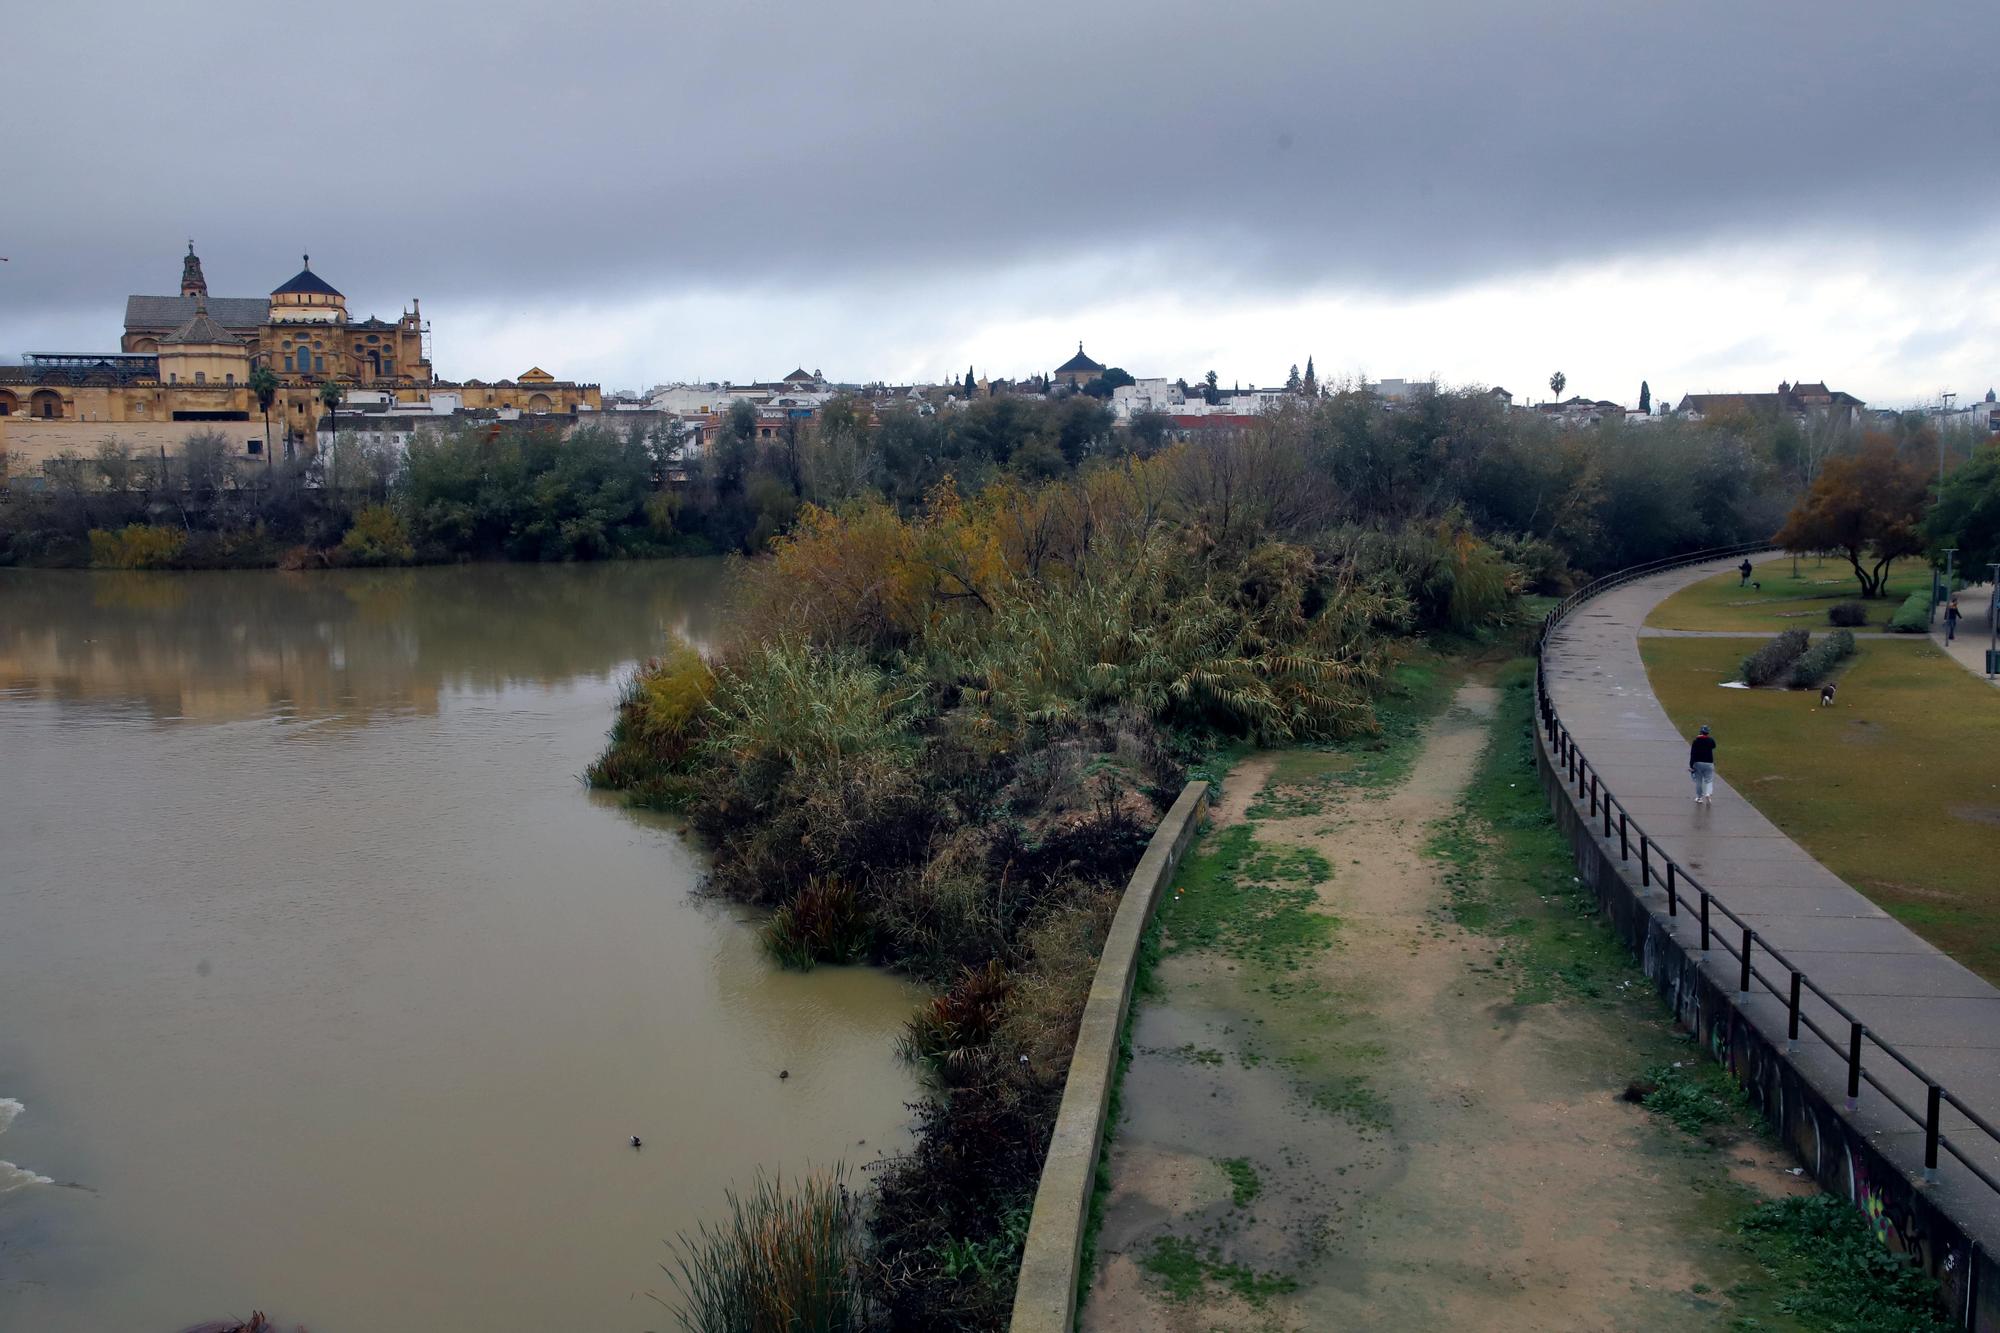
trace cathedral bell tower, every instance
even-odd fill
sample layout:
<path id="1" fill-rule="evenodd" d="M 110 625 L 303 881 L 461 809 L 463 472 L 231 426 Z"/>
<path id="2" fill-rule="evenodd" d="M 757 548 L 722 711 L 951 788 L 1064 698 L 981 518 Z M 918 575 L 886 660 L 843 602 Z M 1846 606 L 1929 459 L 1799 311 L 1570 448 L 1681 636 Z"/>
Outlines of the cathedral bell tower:
<path id="1" fill-rule="evenodd" d="M 194 244 L 191 239 L 188 244 L 188 253 L 184 259 L 180 290 L 182 297 L 205 297 L 208 292 L 200 261 L 194 251 Z"/>

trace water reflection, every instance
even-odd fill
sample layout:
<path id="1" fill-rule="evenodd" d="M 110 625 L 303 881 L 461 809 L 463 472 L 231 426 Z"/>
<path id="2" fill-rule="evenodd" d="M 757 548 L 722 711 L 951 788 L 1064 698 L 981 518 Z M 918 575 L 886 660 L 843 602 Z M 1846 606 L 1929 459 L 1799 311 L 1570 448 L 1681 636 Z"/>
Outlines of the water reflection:
<path id="1" fill-rule="evenodd" d="M 134 705 L 154 719 L 232 720 L 277 715 L 303 719 L 363 720 L 378 713 L 435 713 L 441 689 L 497 690 L 515 684 L 552 685 L 605 672 L 654 650 L 669 630 L 706 645 L 718 629 L 722 561 L 695 560 L 555 568 L 493 565 L 384 571 L 163 573 L 0 572 L 0 691 L 74 703 L 85 701 Z"/>

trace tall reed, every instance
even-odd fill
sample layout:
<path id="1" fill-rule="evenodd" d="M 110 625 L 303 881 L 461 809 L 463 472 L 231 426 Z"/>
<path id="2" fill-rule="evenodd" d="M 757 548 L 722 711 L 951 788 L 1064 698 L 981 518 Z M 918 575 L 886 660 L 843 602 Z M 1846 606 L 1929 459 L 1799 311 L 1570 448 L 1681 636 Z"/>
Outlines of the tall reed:
<path id="1" fill-rule="evenodd" d="M 689 1333 L 844 1333 L 864 1327 L 857 1277 L 861 1236 L 854 1197 L 847 1187 L 844 1166 L 829 1172 L 807 1175 L 787 1187 L 780 1178 L 758 1173 L 749 1194 L 727 1193 L 728 1215 L 718 1223 L 703 1223 L 694 1236 L 682 1232 L 673 1243 L 675 1266 L 662 1265 L 680 1296 L 676 1320 Z"/>

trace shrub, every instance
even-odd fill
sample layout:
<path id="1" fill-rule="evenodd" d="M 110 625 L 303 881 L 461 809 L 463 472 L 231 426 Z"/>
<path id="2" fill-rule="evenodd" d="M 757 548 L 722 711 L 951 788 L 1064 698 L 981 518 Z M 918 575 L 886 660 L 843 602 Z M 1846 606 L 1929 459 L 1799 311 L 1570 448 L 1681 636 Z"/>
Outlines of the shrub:
<path id="1" fill-rule="evenodd" d="M 765 947 L 785 967 L 808 971 L 819 962 L 842 963 L 861 961 L 868 955 L 872 932 L 853 885 L 837 878 L 812 879 L 766 922 L 763 934 Z"/>
<path id="2" fill-rule="evenodd" d="M 92 564 L 101 567 L 132 570 L 173 568 L 178 564 L 187 542 L 187 534 L 183 529 L 161 525 L 130 524 L 116 532 L 93 528 L 89 534 Z"/>
<path id="3" fill-rule="evenodd" d="M 1911 593 L 1890 619 L 1890 631 L 1901 633 L 1929 633 L 1931 621 L 1931 611 L 1930 594 L 1928 590 L 1919 590 Z"/>
<path id="4" fill-rule="evenodd" d="M 1839 627 L 1855 627 L 1864 626 L 1867 622 L 1867 607 L 1860 601 L 1844 601 L 1829 608 L 1828 615 L 1830 624 Z"/>
<path id="5" fill-rule="evenodd" d="M 415 551 L 402 518 L 387 505 L 366 505 L 356 513 L 353 525 L 343 537 L 338 548 L 343 562 L 356 565 L 375 566 L 407 563 L 415 558 Z"/>
<path id="6" fill-rule="evenodd" d="M 1792 664 L 1789 679 L 1790 686 L 1795 689 L 1806 688 L 1819 684 L 1837 664 L 1855 653 L 1856 646 L 1853 634 L 1844 628 L 1824 636 Z"/>
<path id="7" fill-rule="evenodd" d="M 1762 648 L 1744 659 L 1741 669 L 1743 680 L 1751 686 L 1765 686 L 1784 678 L 1792 664 L 1809 646 L 1809 634 L 1804 628 L 1791 628 L 1782 632 Z"/>
<path id="8" fill-rule="evenodd" d="M 674 1242 L 678 1270 L 667 1270 L 682 1299 L 677 1321 L 691 1333 L 762 1333 L 766 1330 L 797 1330 L 801 1333 L 840 1333 L 864 1327 L 858 1280 L 860 1241 L 856 1202 L 839 1167 L 828 1174 L 807 1176 L 788 1191 L 779 1180 L 759 1174 L 748 1197 L 728 1193 L 729 1215 L 718 1225 L 703 1224 L 693 1238 L 683 1233 Z"/>
<path id="9" fill-rule="evenodd" d="M 699 652 L 684 640 L 676 639 L 664 654 L 643 664 L 623 688 L 607 750 L 585 772 L 591 786 L 623 790 L 635 804 L 669 808 L 682 804 L 693 790 L 687 772 L 704 714 L 715 689 L 715 675 Z"/>
<path id="10" fill-rule="evenodd" d="M 1014 982 L 998 959 L 992 959 L 983 970 L 966 969 L 954 986 L 932 998 L 910 1018 L 901 1044 L 905 1055 L 947 1074 L 953 1069 L 964 1066 L 976 1052 L 989 1044 L 998 1029 Z"/>

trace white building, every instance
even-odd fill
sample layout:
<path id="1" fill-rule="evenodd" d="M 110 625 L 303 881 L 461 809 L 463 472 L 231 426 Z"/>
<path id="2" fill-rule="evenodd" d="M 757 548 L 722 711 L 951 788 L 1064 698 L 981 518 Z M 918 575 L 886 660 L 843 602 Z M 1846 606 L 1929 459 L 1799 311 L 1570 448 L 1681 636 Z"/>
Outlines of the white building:
<path id="1" fill-rule="evenodd" d="M 1162 378 L 1137 379 L 1133 384 L 1120 386 L 1113 390 L 1111 408 L 1119 421 L 1130 421 L 1132 417 L 1141 413 L 1155 412 L 1172 414 L 1184 411 L 1187 399 L 1176 383 Z"/>

